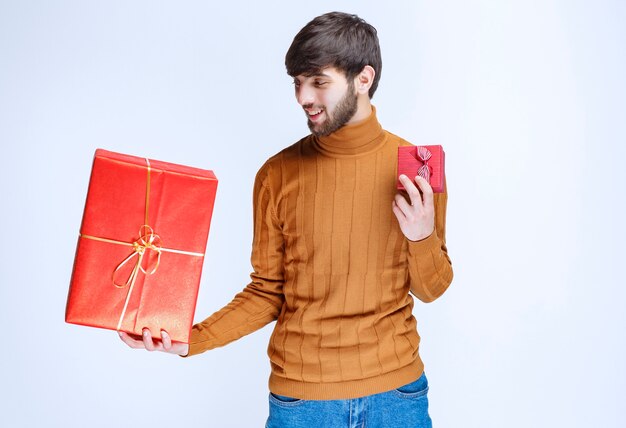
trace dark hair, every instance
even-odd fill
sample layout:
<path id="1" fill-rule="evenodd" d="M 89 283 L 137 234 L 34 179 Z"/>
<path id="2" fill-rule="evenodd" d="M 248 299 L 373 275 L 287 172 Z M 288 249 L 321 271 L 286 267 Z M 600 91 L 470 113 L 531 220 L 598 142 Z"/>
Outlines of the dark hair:
<path id="1" fill-rule="evenodd" d="M 348 79 L 352 79 L 360 73 L 366 65 L 370 65 L 375 71 L 375 76 L 368 96 L 372 98 L 377 88 L 381 74 L 382 64 L 380 48 L 376 29 L 365 21 L 356 15 L 339 12 L 330 12 L 315 18 L 299 31 L 295 37 L 285 57 L 287 72 L 290 76 L 305 75 L 313 75 L 327 67 L 334 67 L 344 72 Z"/>

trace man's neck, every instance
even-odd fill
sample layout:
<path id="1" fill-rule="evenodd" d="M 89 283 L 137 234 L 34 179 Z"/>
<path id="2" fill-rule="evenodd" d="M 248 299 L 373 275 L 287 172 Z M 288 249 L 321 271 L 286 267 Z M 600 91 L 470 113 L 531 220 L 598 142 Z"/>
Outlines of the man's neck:
<path id="1" fill-rule="evenodd" d="M 372 107 L 369 96 L 360 96 L 357 100 L 357 110 L 354 115 L 346 124 L 347 125 L 356 124 L 365 120 L 370 116 L 372 111 Z"/>

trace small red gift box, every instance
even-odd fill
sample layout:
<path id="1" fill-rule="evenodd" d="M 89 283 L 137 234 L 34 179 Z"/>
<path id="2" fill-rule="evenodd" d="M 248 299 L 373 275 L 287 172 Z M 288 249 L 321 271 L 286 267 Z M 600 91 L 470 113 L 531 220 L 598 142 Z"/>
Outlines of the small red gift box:
<path id="1" fill-rule="evenodd" d="M 445 165 L 445 154 L 441 145 L 429 145 L 427 146 L 402 146 L 398 147 L 398 177 L 403 174 L 412 180 L 418 175 L 428 180 L 432 188 L 434 193 L 442 193 L 444 189 Z M 397 183 L 397 188 L 401 190 L 405 188 L 398 178 Z"/>
<path id="2" fill-rule="evenodd" d="M 217 185 L 217 179 L 211 171 L 110 152 L 98 149 L 95 154 L 82 223 L 78 241 L 65 315 L 66 322 L 139 334 L 147 326 L 157 338 L 161 329 L 167 330 L 173 340 L 187 343 L 192 325 Z"/>

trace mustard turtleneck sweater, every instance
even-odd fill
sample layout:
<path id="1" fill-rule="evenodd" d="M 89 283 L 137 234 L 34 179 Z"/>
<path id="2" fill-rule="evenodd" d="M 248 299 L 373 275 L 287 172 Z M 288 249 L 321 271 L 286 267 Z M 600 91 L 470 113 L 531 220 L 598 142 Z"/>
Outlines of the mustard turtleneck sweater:
<path id="1" fill-rule="evenodd" d="M 224 345 L 277 320 L 268 348 L 271 370 L 269 385 L 272 393 L 303 399 L 348 399 L 391 390 L 417 379 L 424 370 L 418 351 L 420 341 L 412 311 L 414 303 L 409 291 L 424 302 L 433 301 L 445 291 L 451 282 L 453 274 L 445 243 L 445 218 L 447 193 L 435 194 L 435 232 L 423 241 L 411 242 L 405 238 L 392 211 L 392 201 L 396 193 L 397 147 L 410 144 L 381 128 L 374 108 L 369 118 L 359 123 L 345 126 L 327 137 L 308 136 L 269 159 L 258 172 L 254 188 L 254 230 L 251 283 L 226 306 L 191 329 L 189 356 Z"/>

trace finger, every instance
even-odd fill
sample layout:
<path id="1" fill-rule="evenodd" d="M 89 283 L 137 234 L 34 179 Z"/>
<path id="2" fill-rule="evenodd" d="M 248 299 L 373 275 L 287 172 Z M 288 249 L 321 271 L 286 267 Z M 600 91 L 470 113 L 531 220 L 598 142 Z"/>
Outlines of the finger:
<path id="1" fill-rule="evenodd" d="M 148 328 L 144 328 L 142 332 L 143 334 L 143 343 L 147 351 L 154 351 L 155 349 L 155 345 L 152 339 L 152 336 L 150 331 Z"/>
<path id="2" fill-rule="evenodd" d="M 406 199 L 402 194 L 396 194 L 396 195 L 393 202 L 398 208 L 402 213 L 405 216 L 409 215 L 411 212 L 412 207 Z"/>
<path id="3" fill-rule="evenodd" d="M 421 176 L 417 176 L 415 180 L 419 187 L 422 192 L 422 197 L 424 206 L 429 207 L 434 207 L 434 201 L 433 190 L 428 181 Z"/>
<path id="4" fill-rule="evenodd" d="M 169 335 L 165 330 L 161 330 L 161 336 L 163 348 L 167 351 L 169 351 L 170 350 L 172 346 L 172 343 L 171 339 Z"/>
<path id="5" fill-rule="evenodd" d="M 418 188 L 414 182 L 404 175 L 401 175 L 399 178 L 405 189 L 409 197 L 411 205 L 417 207 L 421 207 L 422 203 L 422 199 Z"/>
<path id="6" fill-rule="evenodd" d="M 399 176 L 399 180 L 405 189 L 407 189 L 407 187 L 415 187 L 415 185 L 406 175 L 402 174 Z"/>
<path id="7" fill-rule="evenodd" d="M 134 335 L 130 335 L 124 332 L 119 331 L 118 333 L 120 338 L 125 344 L 134 349 L 139 349 L 144 348 L 143 341 L 141 340 L 137 340 Z"/>
<path id="8" fill-rule="evenodd" d="M 406 216 L 403 211 L 399 208 L 395 200 L 392 203 L 392 210 L 398 221 L 400 225 L 403 225 L 407 220 Z"/>

